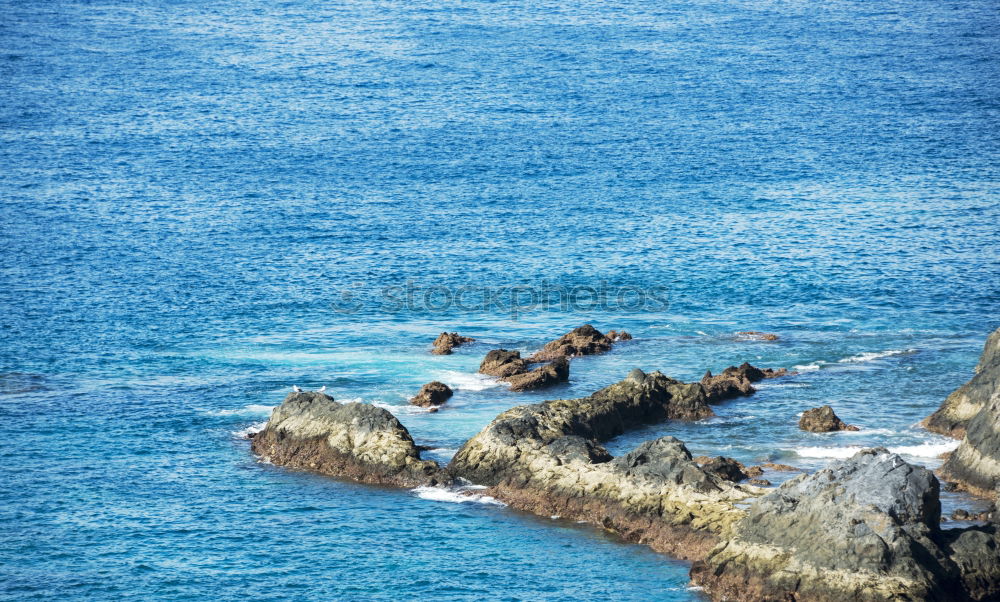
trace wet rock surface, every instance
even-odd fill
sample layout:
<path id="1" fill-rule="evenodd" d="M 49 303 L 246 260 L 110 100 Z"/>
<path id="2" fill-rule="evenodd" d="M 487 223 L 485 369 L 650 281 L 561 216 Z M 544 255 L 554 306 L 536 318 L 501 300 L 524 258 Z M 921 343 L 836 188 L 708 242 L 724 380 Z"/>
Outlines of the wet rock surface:
<path id="1" fill-rule="evenodd" d="M 856 431 L 860 430 L 858 427 L 845 423 L 837 416 L 829 405 L 818 407 L 804 411 L 799 421 L 798 425 L 801 430 L 820 433 L 839 431 Z"/>
<path id="2" fill-rule="evenodd" d="M 633 339 L 628 332 L 611 330 L 606 336 L 588 323 L 548 343 L 540 350 L 528 358 L 528 362 L 533 363 L 550 361 L 562 357 L 570 358 L 578 356 L 598 354 L 610 351 L 615 342 Z"/>
<path id="3" fill-rule="evenodd" d="M 423 407 L 435 407 L 443 404 L 454 395 L 451 388 L 444 383 L 437 381 L 433 381 L 422 386 L 417 395 L 410 399 L 410 404 Z"/>
<path id="4" fill-rule="evenodd" d="M 443 332 L 437 337 L 433 343 L 432 354 L 443 355 L 452 354 L 454 348 L 459 346 L 465 343 L 474 342 L 474 338 L 461 336 L 456 332 Z"/>
<path id="5" fill-rule="evenodd" d="M 964 436 L 967 425 L 980 411 L 984 409 L 993 395 L 1000 387 L 1000 329 L 996 329 L 988 336 L 978 363 L 974 370 L 974 376 L 966 383 L 949 395 L 938 410 L 924 420 L 923 425 L 929 430 L 959 439 Z"/>
<path id="6" fill-rule="evenodd" d="M 788 375 L 787 369 L 774 370 L 770 368 L 766 369 L 760 369 L 745 362 L 739 366 L 731 366 L 725 369 L 721 374 L 713 376 L 708 370 L 700 381 L 711 403 L 715 403 L 741 396 L 748 396 L 754 393 L 755 389 L 751 384 L 762 380 Z"/>
<path id="7" fill-rule="evenodd" d="M 568 381 L 569 376 L 569 362 L 567 358 L 561 357 L 556 358 L 550 363 L 531 369 L 529 363 L 521 357 L 520 352 L 497 349 L 489 352 L 480 365 L 479 372 L 492 376 L 509 383 L 512 391 L 521 391 L 537 389 Z"/>
<path id="8" fill-rule="evenodd" d="M 685 384 L 660 374 L 633 370 L 626 379 L 585 398 L 553 401 L 513 408 L 499 415 L 486 428 L 462 446 L 447 469 L 454 476 L 491 487 L 487 493 L 515 507 L 545 516 L 554 515 L 590 522 L 616 532 L 630 540 L 644 543 L 682 558 L 696 558 L 708 550 L 743 513 L 734 504 L 760 491 L 735 485 L 701 468 L 681 442 L 671 436 L 645 442 L 632 451 L 614 459 L 600 443 L 634 426 L 671 419 L 699 419 L 712 414 L 700 384 Z"/>
<path id="9" fill-rule="evenodd" d="M 372 405 L 359 403 L 338 403 L 330 396 L 317 392 L 299 392 L 291 394 L 274 410 L 264 429 L 253 437 L 251 445 L 253 452 L 268 459 L 272 464 L 303 469 L 366 483 L 411 487 L 448 482 L 436 462 L 421 460 L 419 451 L 406 428 L 388 411 Z"/>

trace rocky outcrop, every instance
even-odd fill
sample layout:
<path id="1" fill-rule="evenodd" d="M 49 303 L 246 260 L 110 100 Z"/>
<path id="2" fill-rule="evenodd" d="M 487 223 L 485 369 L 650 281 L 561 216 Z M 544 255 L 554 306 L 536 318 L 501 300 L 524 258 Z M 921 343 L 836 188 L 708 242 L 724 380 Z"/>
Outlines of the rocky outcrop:
<path id="1" fill-rule="evenodd" d="M 940 509 L 938 481 L 929 470 L 907 464 L 898 456 L 880 448 L 865 450 L 812 475 L 796 477 L 752 504 L 746 517 L 734 525 L 732 537 L 716 546 L 703 561 L 694 563 L 692 580 L 705 588 L 715 600 L 820 600 L 827 601 L 910 600 L 964 600 L 961 570 L 951 558 L 953 547 L 939 529 Z M 983 567 L 971 558 L 968 564 Z"/>
<path id="2" fill-rule="evenodd" d="M 766 369 L 759 369 L 745 362 L 739 366 L 731 366 L 725 369 L 721 374 L 714 376 L 708 370 L 700 381 L 705 390 L 711 404 L 741 396 L 747 396 L 753 394 L 755 390 L 752 383 L 765 379 L 780 377 L 789 374 L 786 369 L 775 370 L 770 368 Z"/>
<path id="3" fill-rule="evenodd" d="M 435 408 L 443 404 L 454 395 L 451 388 L 444 383 L 437 381 L 433 381 L 422 386 L 417 395 L 410 399 L 410 404 L 422 407 Z"/>
<path id="4" fill-rule="evenodd" d="M 251 447 L 254 452 L 276 465 L 304 469 L 361 482 L 409 487 L 449 482 L 435 462 L 421 460 L 419 452 L 406 428 L 387 410 L 369 404 L 355 403 L 338 403 L 331 397 L 319 392 L 297 392 L 288 395 L 282 404 L 274 409 L 264 429 L 253 437 Z"/>
<path id="5" fill-rule="evenodd" d="M 444 332 L 437 337 L 433 343 L 432 354 L 443 355 L 452 354 L 454 348 L 466 343 L 474 341 L 476 339 L 462 336 L 455 332 L 450 333 Z"/>
<path id="6" fill-rule="evenodd" d="M 968 423 L 986 406 L 990 399 L 1000 387 L 1000 329 L 996 329 L 987 339 L 972 379 L 949 395 L 938 410 L 924 420 L 923 424 L 927 429 L 959 439 L 964 436 Z"/>
<path id="7" fill-rule="evenodd" d="M 705 553 L 743 514 L 734 504 L 760 492 L 753 488 L 734 485 L 700 468 L 683 444 L 670 436 L 644 443 L 632 452 L 614 459 L 599 443 L 638 425 L 672 419 L 699 419 L 712 414 L 700 385 L 680 383 L 657 372 L 647 374 L 634 369 L 626 379 L 584 398 L 552 401 L 514 408 L 499 415 L 488 426 L 462 446 L 447 469 L 454 476 L 490 487 L 487 493 L 515 507 L 546 516 L 555 515 L 589 522 L 682 558 L 695 558 Z"/>
<path id="8" fill-rule="evenodd" d="M 568 381 L 569 375 L 569 362 L 567 358 L 562 357 L 556 359 L 549 363 L 524 373 L 512 375 L 506 378 L 512 391 L 523 391 L 537 389 Z"/>
<path id="9" fill-rule="evenodd" d="M 569 360 L 564 357 L 558 357 L 548 364 L 529 370 L 529 363 L 523 359 L 518 351 L 510 351 L 502 349 L 497 349 L 489 351 L 480 366 L 479 372 L 489 375 L 510 383 L 511 390 L 516 391 L 532 390 L 567 381 L 569 377 Z"/>
<path id="10" fill-rule="evenodd" d="M 837 416 L 829 405 L 825 405 L 820 407 L 807 410 L 803 413 L 799 421 L 798 426 L 802 430 L 821 433 L 837 431 L 856 431 L 860 430 L 858 427 L 845 423 Z"/>
<path id="11" fill-rule="evenodd" d="M 983 409 L 972 418 L 967 425 L 965 435 L 960 445 L 948 458 L 940 470 L 943 477 L 958 484 L 962 488 L 978 495 L 989 497 L 997 497 L 1000 492 L 1000 389 L 998 389 Z"/>
<path id="12" fill-rule="evenodd" d="M 751 475 L 747 473 L 747 468 L 743 464 L 732 458 L 721 456 L 714 457 L 700 456 L 693 459 L 707 472 L 713 474 L 725 480 L 733 482 L 739 482 L 748 479 Z M 758 469 L 753 476 L 758 476 L 763 473 Z"/>
<path id="13" fill-rule="evenodd" d="M 539 351 L 527 359 L 528 363 L 546 362 L 562 357 L 572 357 L 597 354 L 609 351 L 615 342 L 629 340 L 633 337 L 627 332 L 610 331 L 606 336 L 588 323 L 575 329 L 555 340 L 548 343 Z"/>

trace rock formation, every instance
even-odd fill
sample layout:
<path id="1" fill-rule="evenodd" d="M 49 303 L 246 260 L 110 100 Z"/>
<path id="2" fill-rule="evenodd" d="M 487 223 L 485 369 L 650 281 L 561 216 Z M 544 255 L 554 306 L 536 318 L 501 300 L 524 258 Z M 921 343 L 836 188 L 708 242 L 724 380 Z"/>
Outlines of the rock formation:
<path id="1" fill-rule="evenodd" d="M 438 381 L 433 381 L 422 386 L 417 395 L 410 400 L 410 404 L 425 407 L 431 407 L 435 408 L 443 404 L 453 396 L 453 390 L 447 385 Z"/>
<path id="2" fill-rule="evenodd" d="M 462 336 L 455 332 L 450 333 L 444 332 L 437 337 L 433 343 L 433 354 L 443 355 L 452 354 L 454 348 L 468 342 L 472 342 L 476 339 Z"/>
<path id="3" fill-rule="evenodd" d="M 549 363 L 534 369 L 529 369 L 529 363 L 523 359 L 518 351 L 510 351 L 502 349 L 496 349 L 489 352 L 480 365 L 479 372 L 509 382 L 513 391 L 520 391 L 536 389 L 567 381 L 569 376 L 569 360 L 565 357 L 558 357 Z"/>
<path id="4" fill-rule="evenodd" d="M 609 351 L 615 342 L 629 340 L 633 337 L 626 332 L 609 331 L 608 336 L 602 333 L 589 324 L 585 324 L 548 343 L 539 351 L 527 359 L 528 363 L 548 362 L 560 357 L 571 357 L 603 353 Z"/>
<path id="5" fill-rule="evenodd" d="M 967 424 L 965 435 L 960 445 L 948 458 L 940 470 L 943 477 L 957 483 L 961 487 L 975 494 L 995 498 L 1000 492 L 1000 438 L 1000 389 L 996 389 L 985 407 L 976 414 Z"/>
<path id="6" fill-rule="evenodd" d="M 338 403 L 331 397 L 319 392 L 297 392 L 288 395 L 282 404 L 274 409 L 264 429 L 253 437 L 251 446 L 254 453 L 266 458 L 273 464 L 304 469 L 366 483 L 411 487 L 448 482 L 436 462 L 421 460 L 419 452 L 406 428 L 389 411 L 372 405 L 359 403 Z"/>
<path id="7" fill-rule="evenodd" d="M 804 411 L 798 423 L 799 428 L 806 431 L 822 433 L 836 431 L 856 431 L 860 430 L 858 427 L 846 424 L 837 416 L 829 405 L 825 405 L 818 408 L 814 408 Z"/>
<path id="8" fill-rule="evenodd" d="M 834 601 L 915 600 L 965 600 L 994 586 L 979 582 L 975 572 L 988 573 L 995 584 L 998 565 L 988 566 L 988 556 L 996 557 L 996 547 L 974 546 L 972 540 L 994 538 L 994 534 L 944 535 L 940 530 L 939 483 L 929 470 L 907 464 L 902 458 L 881 448 L 863 450 L 812 475 L 796 477 L 752 504 L 746 517 L 734 525 L 732 538 L 717 545 L 704 559 L 692 566 L 692 579 L 717 600 L 825 600 Z M 954 557 L 955 539 L 961 541 L 963 569 Z M 963 579 L 974 586 L 963 585 Z"/>
<path id="9" fill-rule="evenodd" d="M 770 368 L 762 370 L 745 362 L 738 367 L 734 366 L 727 367 L 720 375 L 714 376 L 708 370 L 700 381 L 705 390 L 710 402 L 714 403 L 740 396 L 747 396 L 753 394 L 755 390 L 752 383 L 765 379 L 780 377 L 789 374 L 786 369 L 775 370 Z"/>
<path id="10" fill-rule="evenodd" d="M 599 443 L 638 425 L 670 419 L 699 419 L 712 414 L 700 385 L 682 383 L 655 372 L 649 375 L 634 369 L 626 379 L 581 399 L 548 401 L 540 404 L 516 407 L 503 413 L 462 446 L 447 469 L 454 476 L 491 487 L 487 493 L 515 507 L 545 516 L 554 515 L 587 521 L 681 558 L 698 558 L 744 514 L 734 504 L 761 491 L 735 485 L 701 469 L 681 442 L 670 436 L 646 442 L 628 454 L 614 459 Z"/>
<path id="11" fill-rule="evenodd" d="M 693 459 L 706 471 L 725 480 L 733 482 L 739 482 L 745 480 L 751 476 L 747 473 L 747 469 L 743 464 L 732 458 L 721 456 L 713 457 L 700 456 Z M 758 468 L 753 476 L 759 476 L 763 472 Z"/>
<path id="12" fill-rule="evenodd" d="M 927 429 L 959 439 L 963 437 L 969 421 L 985 407 L 991 397 L 1000 387 L 1000 329 L 996 329 L 987 339 L 972 379 L 960 387 L 947 397 L 938 410 L 926 419 L 923 424 Z"/>

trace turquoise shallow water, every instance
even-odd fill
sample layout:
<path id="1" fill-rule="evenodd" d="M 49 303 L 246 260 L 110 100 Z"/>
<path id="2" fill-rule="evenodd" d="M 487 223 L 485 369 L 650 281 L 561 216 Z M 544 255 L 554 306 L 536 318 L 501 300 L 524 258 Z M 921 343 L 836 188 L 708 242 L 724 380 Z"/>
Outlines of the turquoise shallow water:
<path id="1" fill-rule="evenodd" d="M 992 2 L 856 2 L 516 3 L 0 2 L 0 414 L 5 444 L 0 450 L 0 596 L 9 599 L 398 599 L 698 600 L 687 587 L 687 566 L 582 525 L 526 515 L 495 505 L 441 501 L 289 471 L 257 462 L 240 433 L 261 422 L 293 383 L 389 407 L 441 461 L 504 408 L 548 398 L 585 395 L 639 367 L 690 380 L 745 360 L 764 366 L 798 367 L 799 375 L 764 385 L 756 396 L 723 404 L 710 421 L 649 427 L 608 444 L 617 454 L 654 435 L 676 434 L 697 454 L 724 454 L 746 461 L 774 460 L 813 469 L 862 445 L 886 445 L 932 467 L 950 444 L 913 426 L 970 375 L 986 333 L 1000 325 L 998 9 Z M 486 350 L 499 345 L 528 351 L 583 322 L 631 331 L 636 338 L 607 355 L 574 360 L 570 384 L 543 393 L 514 394 L 473 374 Z M 464 287 L 543 286 L 657 292 L 667 305 L 547 307 L 442 307 L 441 297 Z M 796 413 L 827 402 L 862 432 L 816 435 L 796 430 Z M 457 394 L 438 415 L 411 411 L 404 401 L 431 378 L 454 385 Z M 448 358 L 428 355 L 430 340 L 447 328 L 480 339 Z M 735 341 L 733 333 L 751 328 L 780 334 L 775 343 Z M 392 298 L 409 283 L 417 292 L 410 307 L 398 308 Z"/>

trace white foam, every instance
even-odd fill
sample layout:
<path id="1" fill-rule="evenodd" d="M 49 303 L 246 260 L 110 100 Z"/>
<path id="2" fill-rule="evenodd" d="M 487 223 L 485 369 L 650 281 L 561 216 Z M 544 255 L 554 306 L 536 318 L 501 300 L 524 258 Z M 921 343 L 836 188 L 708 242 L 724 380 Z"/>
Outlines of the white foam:
<path id="1" fill-rule="evenodd" d="M 378 401 L 372 401 L 370 404 L 384 409 L 395 415 L 404 414 L 414 415 L 430 413 L 431 409 L 429 408 L 407 404 L 408 405 L 394 405 Z M 356 402 L 361 400 L 352 400 Z"/>
<path id="2" fill-rule="evenodd" d="M 497 379 L 482 374 L 453 371 L 442 371 L 438 373 L 438 379 L 456 390 L 477 391 L 498 387 L 502 385 Z"/>
<path id="3" fill-rule="evenodd" d="M 234 437 L 241 439 L 247 439 L 250 435 L 255 434 L 263 430 L 267 424 L 267 421 L 263 421 L 248 426 L 242 429 L 231 432 Z"/>
<path id="4" fill-rule="evenodd" d="M 903 455 L 924 458 L 936 458 L 945 453 L 954 451 L 961 442 L 949 440 L 941 442 L 926 442 L 920 445 L 898 446 L 888 447 L 889 452 Z M 861 446 L 847 446 L 845 447 L 803 447 L 785 451 L 792 451 L 800 457 L 807 458 L 823 458 L 846 459 L 865 448 Z"/>
<path id="5" fill-rule="evenodd" d="M 862 363 L 890 357 L 915 353 L 917 349 L 906 349 L 902 350 L 890 350 L 878 352 L 865 352 L 839 360 L 838 363 Z"/>
<path id="6" fill-rule="evenodd" d="M 440 502 L 457 503 L 479 503 L 489 505 L 506 506 L 506 504 L 490 496 L 467 493 L 472 488 L 445 488 L 439 487 L 421 486 L 412 490 L 417 496 L 423 499 Z"/>
<path id="7" fill-rule="evenodd" d="M 819 370 L 821 366 L 819 362 L 812 362 L 814 363 L 793 366 L 792 369 L 795 371 L 803 372 L 814 371 Z"/>

